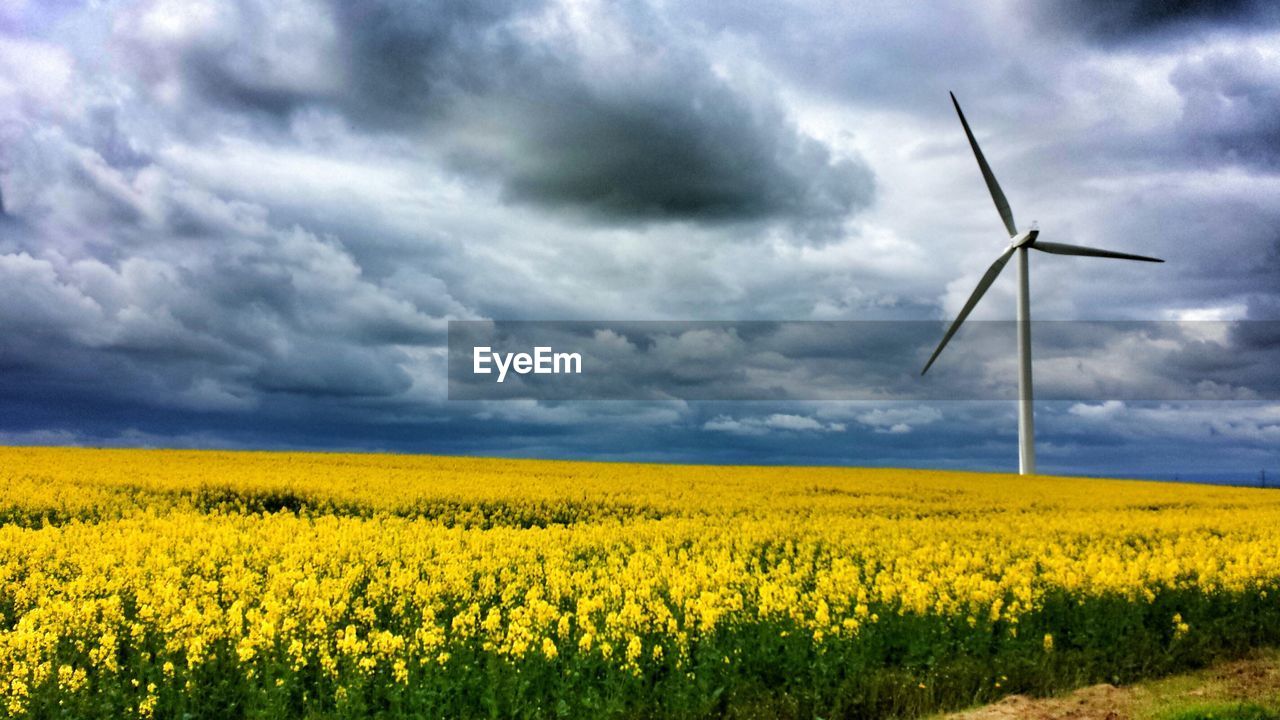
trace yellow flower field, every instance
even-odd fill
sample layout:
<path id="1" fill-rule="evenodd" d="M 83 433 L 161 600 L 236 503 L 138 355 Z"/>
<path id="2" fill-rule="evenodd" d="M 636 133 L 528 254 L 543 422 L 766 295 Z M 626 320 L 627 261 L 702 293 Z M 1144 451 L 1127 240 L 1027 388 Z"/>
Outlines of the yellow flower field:
<path id="1" fill-rule="evenodd" d="M 0 711 L 14 717 L 642 717 L 908 715 L 997 696 L 1163 672 L 1280 638 L 1280 492 L 1137 482 L 893 470 L 635 465 L 381 455 L 4 448 L 0 452 Z"/>

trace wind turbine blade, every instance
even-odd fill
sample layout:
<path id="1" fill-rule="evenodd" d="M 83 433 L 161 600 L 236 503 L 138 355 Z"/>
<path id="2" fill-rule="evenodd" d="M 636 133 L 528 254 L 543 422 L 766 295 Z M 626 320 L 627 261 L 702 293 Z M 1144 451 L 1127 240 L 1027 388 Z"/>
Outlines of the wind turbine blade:
<path id="1" fill-rule="evenodd" d="M 925 374 L 963 322 L 998 276 L 1010 258 L 1017 248 L 1010 247 L 990 266 L 963 307 L 955 320 L 948 329 L 939 344 L 922 371 L 921 375 Z"/>
<path id="2" fill-rule="evenodd" d="M 969 126 L 953 93 L 949 93 L 954 105 L 987 186 L 1010 237 L 1017 236 L 1016 225 L 1009 205 Z"/>
<path id="3" fill-rule="evenodd" d="M 1037 241 L 1030 243 L 1030 248 L 1054 254 L 1122 259 L 1139 261 L 1163 263 L 1163 259 L 1100 249 L 1061 243 Z"/>

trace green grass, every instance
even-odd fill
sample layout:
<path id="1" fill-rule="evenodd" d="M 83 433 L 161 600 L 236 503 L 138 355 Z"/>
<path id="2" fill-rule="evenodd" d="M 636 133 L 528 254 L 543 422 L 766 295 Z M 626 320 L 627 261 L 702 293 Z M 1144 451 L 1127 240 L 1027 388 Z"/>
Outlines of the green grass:
<path id="1" fill-rule="evenodd" d="M 1239 658 L 1201 667 L 1195 670 L 1123 684 L 1097 686 L 1045 696 L 1025 694 L 1014 704 L 1000 702 L 972 707 L 953 716 L 934 715 L 931 720 L 992 720 L 1066 718 L 1089 720 L 1118 717 L 1133 720 L 1280 720 L 1280 650 L 1273 648 L 1251 650 Z"/>
<path id="2" fill-rule="evenodd" d="M 1158 716 L 1159 720 L 1280 720 L 1280 712 L 1258 704 L 1246 702 L 1228 703 L 1219 702 L 1197 704 L 1165 711 Z"/>

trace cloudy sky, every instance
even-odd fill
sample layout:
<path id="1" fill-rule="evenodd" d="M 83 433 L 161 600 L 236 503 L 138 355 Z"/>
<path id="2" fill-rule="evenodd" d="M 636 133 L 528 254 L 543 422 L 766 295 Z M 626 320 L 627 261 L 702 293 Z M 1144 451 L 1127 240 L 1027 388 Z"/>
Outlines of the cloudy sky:
<path id="1" fill-rule="evenodd" d="M 448 320 L 940 320 L 952 317 L 1006 241 L 946 93 L 958 95 L 1021 224 L 1038 220 L 1043 238 L 1167 257 L 1163 266 L 1038 255 L 1033 260 L 1033 311 L 1044 320 L 1209 320 L 1220 356 L 1279 349 L 1280 293 L 1280 13 L 1271 2 L 1122 2 L 774 3 L 459 0 L 455 2 L 277 0 L 96 2 L 0 0 L 0 443 L 356 449 L 610 459 L 1016 468 L 1016 411 L 1010 402 L 448 401 L 445 339 Z M 1280 403 L 1251 394 L 1247 372 L 1233 401 L 1084 399 L 1037 406 L 1043 472 L 1253 479 L 1265 467 L 1280 481 Z M 1195 361 L 1154 340 L 1147 347 L 1109 348 L 1104 363 L 1192 381 Z M 1013 315 L 1013 273 L 1005 273 L 973 317 L 1005 320 Z"/>

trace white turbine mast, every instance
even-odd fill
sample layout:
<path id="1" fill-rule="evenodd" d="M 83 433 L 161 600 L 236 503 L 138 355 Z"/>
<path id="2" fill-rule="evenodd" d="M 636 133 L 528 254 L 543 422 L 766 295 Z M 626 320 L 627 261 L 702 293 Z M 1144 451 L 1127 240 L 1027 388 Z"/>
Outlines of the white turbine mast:
<path id="1" fill-rule="evenodd" d="M 954 334 L 998 276 L 1015 252 L 1018 256 L 1017 322 L 1019 411 L 1018 415 L 1019 471 L 1022 475 L 1035 474 L 1035 462 L 1029 294 L 1028 248 L 1054 254 L 1110 258 L 1152 262 L 1165 262 L 1157 258 L 1073 245 L 1038 240 L 1039 231 L 1035 224 L 1027 231 L 1019 233 L 1009 205 L 968 124 L 953 92 L 951 98 L 986 184 L 1011 240 L 1004 252 L 996 259 L 985 273 L 922 370 L 921 375 L 927 372 Z"/>

